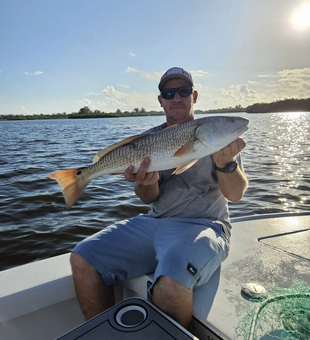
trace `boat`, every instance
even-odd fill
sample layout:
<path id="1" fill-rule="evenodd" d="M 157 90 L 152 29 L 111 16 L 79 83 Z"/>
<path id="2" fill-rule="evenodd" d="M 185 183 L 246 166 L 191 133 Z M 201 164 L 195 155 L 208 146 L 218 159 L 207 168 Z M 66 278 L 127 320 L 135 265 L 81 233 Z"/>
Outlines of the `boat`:
<path id="1" fill-rule="evenodd" d="M 286 213 L 259 215 L 235 218 L 231 220 L 233 228 L 230 254 L 206 284 L 194 289 L 194 305 L 192 322 L 189 331 L 183 328 L 151 304 L 146 288 L 152 281 L 152 273 L 132 280 L 116 282 L 114 288 L 117 305 L 87 322 L 85 322 L 77 300 L 69 262 L 69 253 L 5 270 L 0 272 L 0 339 L 26 340 L 77 339 L 172 339 L 231 340 L 237 338 L 241 311 L 256 304 L 250 296 L 262 290 L 265 295 L 271 285 L 288 288 L 296 281 L 310 285 L 310 213 Z M 131 310 L 139 317 L 137 323 L 131 321 L 127 325 L 121 317 Z M 152 337 L 145 335 L 150 326 L 152 335 L 156 326 L 161 333 Z"/>

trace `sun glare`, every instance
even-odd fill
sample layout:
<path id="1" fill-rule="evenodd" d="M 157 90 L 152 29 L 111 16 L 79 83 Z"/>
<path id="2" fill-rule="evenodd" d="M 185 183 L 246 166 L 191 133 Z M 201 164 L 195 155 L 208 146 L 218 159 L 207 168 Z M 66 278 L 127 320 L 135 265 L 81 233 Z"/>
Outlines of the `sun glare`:
<path id="1" fill-rule="evenodd" d="M 310 28 L 310 4 L 302 7 L 295 11 L 292 17 L 292 24 L 295 29 L 300 30 L 304 30 L 308 28 Z"/>

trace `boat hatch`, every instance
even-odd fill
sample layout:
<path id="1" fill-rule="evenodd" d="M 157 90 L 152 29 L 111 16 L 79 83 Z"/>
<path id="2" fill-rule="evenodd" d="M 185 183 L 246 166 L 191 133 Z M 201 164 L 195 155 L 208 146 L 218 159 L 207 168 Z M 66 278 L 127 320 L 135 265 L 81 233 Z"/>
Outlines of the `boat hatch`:
<path id="1" fill-rule="evenodd" d="M 198 339 L 173 320 L 147 301 L 141 298 L 129 298 L 122 301 L 109 309 L 86 322 L 71 331 L 60 337 L 56 340 L 75 340 L 79 339 L 88 340 L 96 340 L 100 339 L 111 340 L 130 340 L 128 339 L 142 340 L 146 339 L 153 340 L 160 339 L 165 340 L 176 339 L 183 340 Z"/>

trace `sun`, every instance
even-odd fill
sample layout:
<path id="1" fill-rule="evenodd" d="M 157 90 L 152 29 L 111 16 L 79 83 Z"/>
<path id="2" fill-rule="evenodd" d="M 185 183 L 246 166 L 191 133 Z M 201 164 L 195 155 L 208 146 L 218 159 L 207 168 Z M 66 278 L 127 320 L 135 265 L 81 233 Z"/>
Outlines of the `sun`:
<path id="1" fill-rule="evenodd" d="M 296 10 L 292 16 L 292 24 L 295 29 L 300 30 L 304 30 L 308 28 L 310 28 L 310 4 L 308 5 L 306 5 Z"/>

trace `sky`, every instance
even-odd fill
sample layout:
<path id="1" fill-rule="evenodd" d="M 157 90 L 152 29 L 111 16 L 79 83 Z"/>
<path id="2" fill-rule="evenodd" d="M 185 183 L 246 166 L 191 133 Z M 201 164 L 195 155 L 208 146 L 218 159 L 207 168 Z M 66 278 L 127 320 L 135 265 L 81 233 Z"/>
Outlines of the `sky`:
<path id="1" fill-rule="evenodd" d="M 166 70 L 175 66 L 182 67 L 192 73 L 196 89 L 199 94 L 195 109 L 206 110 L 240 105 L 244 107 L 259 102 L 270 102 L 287 98 L 310 98 L 310 0 L 160 0 L 156 1 L 136 0 L 52 0 L 2 0 L 0 4 L 0 114 L 48 114 L 61 112 L 72 113 L 85 106 L 105 112 L 131 111 L 135 108 L 144 108 L 148 111 L 161 109 L 157 99 L 159 79 Z"/>

